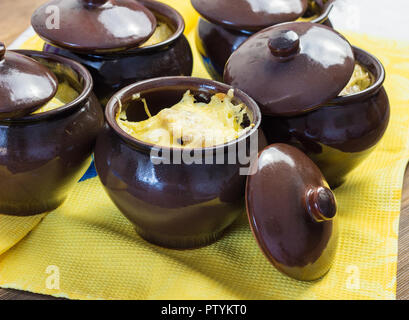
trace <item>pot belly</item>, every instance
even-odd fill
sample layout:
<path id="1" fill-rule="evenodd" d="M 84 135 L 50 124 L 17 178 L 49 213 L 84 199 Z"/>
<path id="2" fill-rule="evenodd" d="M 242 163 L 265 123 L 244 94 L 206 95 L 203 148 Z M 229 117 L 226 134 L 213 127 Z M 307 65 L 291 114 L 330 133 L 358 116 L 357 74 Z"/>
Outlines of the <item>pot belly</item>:
<path id="1" fill-rule="evenodd" d="M 346 175 L 360 164 L 375 148 L 383 136 L 388 125 L 390 113 L 389 101 L 385 91 L 382 87 L 376 94 L 371 97 L 341 105 L 325 106 L 315 111 L 303 115 L 292 117 L 270 117 L 264 116 L 262 126 L 269 143 L 278 142 L 288 143 L 297 147 L 307 154 L 320 168 L 332 188 L 340 186 L 345 181 Z"/>
<path id="2" fill-rule="evenodd" d="M 190 248 L 206 245 L 218 239 L 224 230 L 241 214 L 245 211 L 243 203 L 245 183 L 245 176 L 239 176 L 239 165 L 177 164 L 153 164 L 148 153 L 136 150 L 111 132 L 110 128 L 105 128 L 98 139 L 95 151 L 95 163 L 98 174 L 105 189 L 112 200 L 118 208 L 133 224 L 137 232 L 144 238 L 152 243 L 171 248 Z"/>
<path id="3" fill-rule="evenodd" d="M 16 125 L 0 125 L 0 213 L 5 214 L 23 216 L 38 214 L 55 209 L 63 203 L 71 190 L 86 171 L 91 162 L 91 157 L 96 137 L 103 124 L 103 116 L 101 108 L 95 97 L 91 97 L 83 108 L 67 116 L 37 123 Z"/>

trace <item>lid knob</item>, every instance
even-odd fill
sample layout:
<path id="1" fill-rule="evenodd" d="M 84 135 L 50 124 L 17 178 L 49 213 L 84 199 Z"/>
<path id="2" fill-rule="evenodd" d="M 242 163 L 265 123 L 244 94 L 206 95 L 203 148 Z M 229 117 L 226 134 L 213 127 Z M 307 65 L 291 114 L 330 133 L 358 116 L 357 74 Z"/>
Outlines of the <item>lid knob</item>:
<path id="1" fill-rule="evenodd" d="M 337 208 L 335 196 L 331 190 L 325 187 L 319 186 L 321 187 L 311 187 L 307 190 L 305 198 L 305 202 L 306 208 L 310 215 L 316 222 L 320 222 L 332 220 L 336 214 Z"/>
<path id="2" fill-rule="evenodd" d="M 6 52 L 6 48 L 4 43 L 2 42 L 0 42 L 0 60 L 3 60 L 4 57 Z"/>
<path id="3" fill-rule="evenodd" d="M 291 30 L 276 30 L 271 33 L 269 41 L 268 46 L 271 52 L 275 57 L 282 58 L 287 58 L 292 56 L 298 53 L 299 49 L 300 42 L 299 37 L 297 33 Z"/>

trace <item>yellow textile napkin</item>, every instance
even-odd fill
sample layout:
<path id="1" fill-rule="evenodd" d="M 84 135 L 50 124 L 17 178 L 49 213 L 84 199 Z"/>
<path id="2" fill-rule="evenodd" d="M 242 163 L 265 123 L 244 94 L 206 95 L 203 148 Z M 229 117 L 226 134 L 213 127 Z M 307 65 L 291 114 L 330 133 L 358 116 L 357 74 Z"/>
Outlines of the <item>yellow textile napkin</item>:
<path id="1" fill-rule="evenodd" d="M 346 183 L 336 190 L 339 207 L 340 242 L 334 265 L 328 274 L 320 280 L 312 282 L 302 282 L 290 279 L 274 269 L 260 251 L 253 237 L 243 210 L 243 214 L 219 241 L 207 247 L 193 250 L 169 250 L 147 243 L 136 234 L 132 226 L 120 213 L 106 195 L 98 179 L 94 178 L 78 183 L 71 195 L 63 206 L 50 213 L 39 223 L 41 217 L 27 218 L 11 218 L 0 215 L 0 262 L 0 286 L 77 299 L 394 299 L 396 290 L 397 246 L 402 179 L 409 154 L 409 112 L 407 108 L 409 100 L 409 44 L 357 35 L 348 35 L 352 43 L 370 51 L 381 59 L 387 70 L 386 88 L 389 94 L 392 108 L 390 125 L 383 140 L 372 155 L 360 166 L 350 174 Z M 185 0 L 167 1 L 183 12 L 189 26 L 194 26 L 197 16 Z M 195 76 L 208 77 L 195 49 Z M 38 38 L 33 38 L 25 46 L 38 49 L 42 46 Z M 194 30 L 187 28 L 189 38 L 194 49 Z M 14 247 L 8 249 L 30 230 L 29 234 Z"/>

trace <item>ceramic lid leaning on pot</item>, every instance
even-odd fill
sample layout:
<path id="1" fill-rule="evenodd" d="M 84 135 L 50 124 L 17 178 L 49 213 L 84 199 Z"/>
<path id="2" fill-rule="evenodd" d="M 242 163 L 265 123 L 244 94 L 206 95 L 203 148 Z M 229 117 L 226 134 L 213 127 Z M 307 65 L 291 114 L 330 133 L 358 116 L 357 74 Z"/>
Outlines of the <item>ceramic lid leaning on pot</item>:
<path id="1" fill-rule="evenodd" d="M 7 51 L 3 43 L 0 42 L 0 120 L 21 117 L 31 113 L 52 99 L 56 94 L 58 85 L 58 81 L 54 73 L 38 62 L 31 58 L 11 51 Z"/>
<path id="2" fill-rule="evenodd" d="M 217 0 L 210 1 L 208 0 L 191 0 L 192 4 L 199 13 L 208 20 L 214 23 L 222 25 L 228 28 L 240 30 L 256 31 L 280 23 L 295 20 L 303 15 L 307 9 L 309 1 L 305 0 Z"/>
<path id="3" fill-rule="evenodd" d="M 303 153 L 294 147 L 284 144 L 274 144 L 265 148 L 259 155 L 256 174 L 248 176 L 246 190 L 246 202 L 247 212 L 251 228 L 256 239 L 264 254 L 273 265 L 282 272 L 298 280 L 315 280 L 326 274 L 331 266 L 336 251 L 338 236 L 336 213 L 337 209 L 335 197 L 317 166 Z"/>
<path id="4" fill-rule="evenodd" d="M 270 27 L 255 34 L 243 43 L 232 55 L 225 66 L 224 75 L 224 81 L 229 84 L 242 90 L 254 98 L 259 104 L 264 115 L 289 116 L 305 113 L 318 108 L 320 104 L 324 103 L 337 96 L 348 83 L 354 71 L 355 61 L 352 48 L 348 41 L 340 34 L 327 26 L 308 22 L 290 22 Z"/>
<path id="5" fill-rule="evenodd" d="M 157 23 L 156 19 L 153 13 L 137 1 L 130 0 L 52 0 L 37 9 L 33 15 L 31 22 L 34 29 L 44 40 L 54 45 L 75 51 L 82 52 L 97 51 L 101 52 L 108 51 L 118 51 L 136 47 L 149 39 L 155 30 Z"/>

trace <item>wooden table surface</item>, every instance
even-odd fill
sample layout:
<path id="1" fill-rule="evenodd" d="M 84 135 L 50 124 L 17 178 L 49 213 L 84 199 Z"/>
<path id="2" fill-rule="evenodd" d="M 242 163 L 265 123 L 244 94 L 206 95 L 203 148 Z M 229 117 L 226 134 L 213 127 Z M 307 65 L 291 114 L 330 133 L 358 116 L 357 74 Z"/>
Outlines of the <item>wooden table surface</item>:
<path id="1" fill-rule="evenodd" d="M 29 25 L 32 12 L 41 4 L 47 2 L 47 0 L 0 0 L 0 41 L 5 42 L 7 46 L 24 31 Z M 397 286 L 397 299 L 409 299 L 409 169 L 405 174 L 405 178 L 403 190 L 400 222 L 399 241 L 398 267 Z M 52 297 L 50 297 L 12 290 L 8 290 L 0 289 L 0 299 L 52 299 Z"/>

